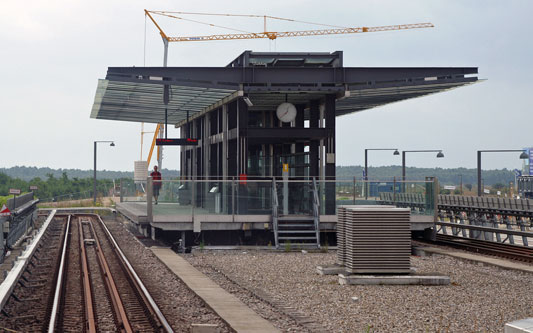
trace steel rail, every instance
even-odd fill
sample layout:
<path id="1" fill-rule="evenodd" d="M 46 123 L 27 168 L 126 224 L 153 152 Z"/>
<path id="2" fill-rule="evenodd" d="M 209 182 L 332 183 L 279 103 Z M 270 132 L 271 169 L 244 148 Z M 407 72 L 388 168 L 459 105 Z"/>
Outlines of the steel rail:
<path id="1" fill-rule="evenodd" d="M 96 333 L 96 322 L 95 313 L 93 305 L 92 291 L 89 273 L 87 253 L 86 251 L 81 219 L 78 219 L 79 233 L 80 259 L 80 263 L 82 276 L 80 277 L 82 281 L 84 299 L 85 307 L 84 305 L 85 313 L 85 327 L 88 333 Z"/>
<path id="2" fill-rule="evenodd" d="M 475 249 L 476 251 L 485 253 L 528 262 L 533 262 L 533 249 L 519 246 L 499 243 L 490 241 L 486 241 L 468 238 L 459 237 L 455 236 L 438 234 L 436 240 L 438 242 L 457 247 Z"/>
<path id="3" fill-rule="evenodd" d="M 56 286 L 50 319 L 48 327 L 48 333 L 54 333 L 55 325 L 57 320 L 62 287 L 64 278 L 64 271 L 65 265 L 69 231 L 71 219 L 70 214 L 68 217 L 65 233 L 62 252 L 60 262 Z"/>
<path id="4" fill-rule="evenodd" d="M 130 273 L 144 298 L 148 301 L 147 306 L 151 308 L 150 312 L 154 313 L 161 324 L 163 329 L 167 332 L 172 333 L 174 332 L 172 328 L 159 308 L 155 302 L 130 263 L 120 248 L 118 244 L 105 224 L 99 215 L 93 214 L 86 214 L 88 215 L 96 217 L 99 221 L 105 232 L 108 238 L 113 245 L 115 251 L 125 266 L 125 267 Z"/>
<path id="5" fill-rule="evenodd" d="M 115 313 L 118 326 L 121 331 L 129 333 L 134 333 L 128 319 L 126 312 L 116 285 L 113 276 L 106 259 L 95 231 L 94 226 L 91 221 L 89 224 L 93 234 L 96 247 L 97 256 L 100 267 L 102 271 L 104 280 L 109 293 L 113 308 Z"/>

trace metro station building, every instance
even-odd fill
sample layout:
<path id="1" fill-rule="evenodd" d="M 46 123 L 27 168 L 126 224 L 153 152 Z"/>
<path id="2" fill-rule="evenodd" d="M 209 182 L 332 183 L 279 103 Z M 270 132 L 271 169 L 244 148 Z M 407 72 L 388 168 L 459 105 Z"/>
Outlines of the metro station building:
<path id="1" fill-rule="evenodd" d="M 336 122 L 339 117 L 391 103 L 444 91 L 477 82 L 476 67 L 365 68 L 343 66 L 343 52 L 321 53 L 272 53 L 245 51 L 225 67 L 109 67 L 105 79 L 99 80 L 91 118 L 152 123 L 168 123 L 180 128 L 181 138 L 198 139 L 197 145 L 182 146 L 180 150 L 180 176 L 185 179 L 239 179 L 241 182 L 283 176 L 283 166 L 288 164 L 288 178 L 293 179 L 324 180 L 335 179 L 336 155 Z M 325 188 L 324 215 L 335 215 L 335 182 Z M 210 186 L 197 186 L 196 195 L 202 199 Z M 354 140 L 359 140 L 354 128 Z"/>

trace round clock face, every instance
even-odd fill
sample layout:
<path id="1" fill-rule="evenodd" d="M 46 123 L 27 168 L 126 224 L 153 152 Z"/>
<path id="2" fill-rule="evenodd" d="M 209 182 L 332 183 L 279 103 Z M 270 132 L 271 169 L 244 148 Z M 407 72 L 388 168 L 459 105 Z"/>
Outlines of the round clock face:
<path id="1" fill-rule="evenodd" d="M 276 114 L 279 120 L 286 123 L 291 122 L 295 119 L 297 112 L 296 108 L 293 104 L 285 102 L 283 103 L 282 103 L 277 107 Z"/>

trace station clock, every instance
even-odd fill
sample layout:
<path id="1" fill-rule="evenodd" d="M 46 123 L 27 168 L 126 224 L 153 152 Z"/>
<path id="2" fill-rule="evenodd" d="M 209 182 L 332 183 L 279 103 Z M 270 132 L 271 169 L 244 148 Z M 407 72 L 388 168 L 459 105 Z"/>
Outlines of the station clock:
<path id="1" fill-rule="evenodd" d="M 297 109 L 296 108 L 292 103 L 285 102 L 283 103 L 282 103 L 277 107 L 276 114 L 279 120 L 285 123 L 287 123 L 292 122 L 295 118 L 297 113 Z"/>

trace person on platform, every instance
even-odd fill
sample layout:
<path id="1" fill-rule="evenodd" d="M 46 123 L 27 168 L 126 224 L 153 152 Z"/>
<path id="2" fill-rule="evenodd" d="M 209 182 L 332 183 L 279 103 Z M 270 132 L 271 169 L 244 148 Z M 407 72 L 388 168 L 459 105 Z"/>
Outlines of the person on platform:
<path id="1" fill-rule="evenodd" d="M 158 170 L 158 166 L 154 166 L 154 171 L 149 175 L 152 177 L 153 183 L 153 195 L 155 199 L 155 203 L 157 206 L 158 202 L 159 192 L 162 184 L 161 179 L 161 174 Z"/>

